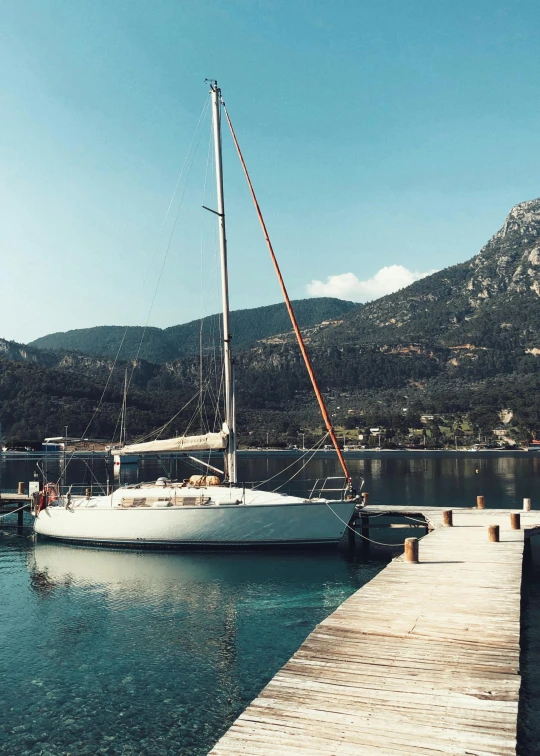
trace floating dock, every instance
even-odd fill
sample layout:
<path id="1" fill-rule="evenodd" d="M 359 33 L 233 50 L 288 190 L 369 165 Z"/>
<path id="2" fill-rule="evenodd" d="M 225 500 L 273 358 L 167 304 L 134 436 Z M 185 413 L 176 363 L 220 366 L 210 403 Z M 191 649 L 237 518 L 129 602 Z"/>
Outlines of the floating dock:
<path id="1" fill-rule="evenodd" d="M 453 526 L 443 526 L 443 509 L 432 507 L 366 506 L 362 513 L 365 517 L 395 515 L 427 522 L 431 532 L 419 541 L 419 563 L 408 562 L 400 555 L 321 623 L 212 749 L 211 756 L 266 756 L 270 754 L 293 756 L 439 756 L 450 754 L 473 756 L 504 756 L 516 753 L 517 720 L 520 685 L 520 614 L 523 550 L 527 538 L 540 532 L 540 512 L 515 510 L 453 509 Z M 500 535 L 499 543 L 487 540 Z"/>

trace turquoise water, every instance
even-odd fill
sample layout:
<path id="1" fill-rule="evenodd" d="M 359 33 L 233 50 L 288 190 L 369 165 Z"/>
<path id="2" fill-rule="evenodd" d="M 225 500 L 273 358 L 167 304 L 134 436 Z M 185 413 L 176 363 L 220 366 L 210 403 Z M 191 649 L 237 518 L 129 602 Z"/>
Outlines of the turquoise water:
<path id="1" fill-rule="evenodd" d="M 289 554 L 212 553 L 202 554 L 139 553 L 78 548 L 34 541 L 5 532 L 0 535 L 0 627 L 4 628 L 0 651 L 0 754 L 146 754 L 154 756 L 204 754 L 296 649 L 315 625 L 384 566 L 380 561 L 350 562 L 333 553 Z"/>
<path id="2" fill-rule="evenodd" d="M 29 533 L 7 528 L 9 517 L 0 527 L 0 754 L 53 756 L 107 754 L 198 756 L 205 753 L 321 620 L 384 566 L 392 551 L 384 548 L 360 551 L 353 560 L 338 552 L 144 553 L 71 547 L 50 542 L 35 543 Z M 525 495 L 540 509 L 538 491 L 539 455 L 371 455 L 351 459 L 352 474 L 363 475 L 374 503 L 438 503 L 443 506 L 471 503 L 482 492 L 490 506 L 516 506 Z M 518 754 L 525 756 L 540 754 L 540 586 L 540 549 L 534 548 L 524 584 L 522 655 L 523 691 L 520 710 Z M 286 456 L 240 456 L 241 474 L 247 479 L 263 479 L 280 472 L 292 460 Z M 32 479 L 35 461 L 4 462 L 3 479 L 6 488 Z M 333 461 L 325 457 L 315 460 L 299 485 L 309 488 L 307 479 L 338 472 Z M 153 464 L 123 472 L 127 479 L 151 479 L 164 471 Z M 88 470 L 78 461 L 70 470 L 71 480 L 81 483 Z M 104 472 L 96 460 L 93 473 L 102 480 Z"/>

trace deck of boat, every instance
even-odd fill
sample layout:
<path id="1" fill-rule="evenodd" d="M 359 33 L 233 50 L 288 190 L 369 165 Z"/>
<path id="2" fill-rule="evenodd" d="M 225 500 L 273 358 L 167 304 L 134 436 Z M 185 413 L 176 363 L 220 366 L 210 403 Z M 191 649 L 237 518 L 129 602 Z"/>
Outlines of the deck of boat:
<path id="1" fill-rule="evenodd" d="M 453 509 L 454 527 L 442 527 L 441 508 L 368 506 L 364 514 L 399 513 L 411 517 L 425 517 L 435 529 L 420 541 L 420 562 L 412 565 L 399 556 L 310 633 L 306 641 L 212 749 L 211 756 L 268 755 L 369 756 L 465 754 L 478 756 L 515 754 L 519 692 L 520 612 L 523 549 L 526 536 L 540 531 L 540 512 L 521 512 L 521 530 L 510 530 L 510 510 Z M 500 525 L 500 543 L 488 542 L 487 525 Z"/>

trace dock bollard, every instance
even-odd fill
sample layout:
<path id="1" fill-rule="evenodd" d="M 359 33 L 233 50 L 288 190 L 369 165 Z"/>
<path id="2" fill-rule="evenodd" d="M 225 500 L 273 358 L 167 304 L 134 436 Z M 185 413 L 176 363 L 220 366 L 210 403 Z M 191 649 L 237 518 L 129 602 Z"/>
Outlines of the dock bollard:
<path id="1" fill-rule="evenodd" d="M 367 492 L 363 492 L 362 495 L 363 504 L 364 506 L 368 506 L 369 504 L 369 493 Z"/>
<path id="2" fill-rule="evenodd" d="M 480 509 L 484 509 L 485 507 L 485 498 L 483 495 L 479 495 L 478 497 L 477 495 L 477 508 Z"/>
<path id="3" fill-rule="evenodd" d="M 406 538 L 404 542 L 404 550 L 405 561 L 409 563 L 419 563 L 418 552 L 418 546 L 419 542 L 417 538 Z"/>
<path id="4" fill-rule="evenodd" d="M 90 488 L 86 488 L 85 492 L 87 500 L 88 499 L 90 499 L 91 495 L 91 490 Z"/>
<path id="5" fill-rule="evenodd" d="M 19 495 L 23 495 L 24 493 L 24 482 L 18 482 L 18 493 Z"/>
<path id="6" fill-rule="evenodd" d="M 500 531 L 499 525 L 491 525 L 489 526 L 488 527 L 488 541 L 491 542 L 499 542 L 500 538 L 499 539 Z"/>
<path id="7" fill-rule="evenodd" d="M 453 525 L 453 511 L 451 510 L 443 510 L 442 515 L 443 522 L 443 526 L 448 527 L 452 527 Z"/>
<path id="8" fill-rule="evenodd" d="M 520 514 L 518 513 L 511 513 L 510 516 L 510 526 L 512 530 L 520 530 Z"/>
<path id="9" fill-rule="evenodd" d="M 531 499 L 529 498 L 524 498 L 523 501 L 523 511 L 525 511 L 527 512 L 531 510 Z"/>

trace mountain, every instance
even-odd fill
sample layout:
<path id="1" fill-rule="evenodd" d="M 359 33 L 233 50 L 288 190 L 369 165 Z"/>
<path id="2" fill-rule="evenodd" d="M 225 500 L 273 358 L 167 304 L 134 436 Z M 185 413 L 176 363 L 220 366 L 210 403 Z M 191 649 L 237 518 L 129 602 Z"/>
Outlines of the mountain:
<path id="1" fill-rule="evenodd" d="M 420 428 L 420 414 L 438 415 L 442 421 L 431 428 L 431 439 L 444 432 L 449 439 L 461 432 L 489 434 L 502 421 L 518 440 L 540 434 L 540 199 L 513 207 L 502 227 L 473 259 L 441 271 L 391 295 L 360 307 L 335 300 L 307 300 L 295 303 L 316 372 L 336 427 L 345 428 L 381 426 L 401 435 L 401 443 L 408 443 L 409 428 Z M 67 347 L 81 349 L 82 341 L 59 340 L 62 350 L 36 348 L 45 338 L 29 346 L 0 341 L 0 417 L 7 433 L 40 437 L 59 434 L 67 423 L 73 434 L 84 432 L 88 420 L 100 406 L 91 434 L 112 437 L 116 425 L 122 397 L 123 363 L 110 376 L 121 328 L 109 340 L 96 338 L 93 348 L 110 352 L 104 357 L 65 351 Z M 239 437 L 241 443 L 264 444 L 267 430 L 275 439 L 297 443 L 299 429 L 320 429 L 320 423 L 306 371 L 280 305 L 233 313 L 236 338 L 235 363 Z M 174 421 L 177 430 L 202 417 L 204 408 L 189 403 L 199 388 L 199 321 L 168 329 L 150 329 L 158 360 L 137 359 L 130 391 L 129 428 L 134 437 L 164 423 L 183 407 Z M 219 394 L 219 363 L 208 350 L 204 374 L 216 377 L 216 392 L 208 396 L 206 410 L 211 417 Z M 218 324 L 216 316 L 203 322 L 205 334 Z M 136 346 L 142 332 L 133 328 L 130 344 Z M 98 334 L 107 335 L 107 329 L 90 329 Z M 170 353 L 181 357 L 163 361 Z"/>
<path id="2" fill-rule="evenodd" d="M 472 260 L 444 269 L 397 292 L 350 311 L 338 322 L 306 332 L 310 353 L 320 382 L 328 394 L 336 422 L 347 423 L 347 415 L 368 418 L 376 425 L 402 422 L 403 405 L 417 413 L 467 413 L 473 427 L 487 433 L 500 422 L 498 413 L 513 417 L 511 423 L 523 433 L 540 433 L 540 198 L 514 206 L 501 228 Z M 261 401 L 277 409 L 279 401 L 308 395 L 309 386 L 290 333 L 251 348 L 249 359 L 250 378 L 247 388 L 250 407 Z M 252 373 L 259 365 L 258 380 Z"/>
<path id="3" fill-rule="evenodd" d="M 483 349 L 520 349 L 522 353 L 540 346 L 540 198 L 516 205 L 508 215 L 503 226 L 474 258 L 464 263 L 450 267 L 414 283 L 402 290 L 370 303 L 346 315 L 341 323 L 321 334 L 323 341 L 334 343 L 353 343 L 398 344 L 418 342 L 455 348 Z"/>
<path id="4" fill-rule="evenodd" d="M 190 355 L 199 354 L 201 331 L 204 345 L 215 343 L 215 336 L 221 332 L 221 315 L 212 315 L 205 318 L 162 329 L 137 327 L 105 326 L 54 333 L 35 339 L 29 346 L 44 349 L 77 351 L 86 354 L 115 358 L 118 352 L 121 359 L 133 359 L 137 357 L 156 363 L 162 363 Z M 262 307 L 232 311 L 230 320 L 234 346 L 245 347 L 259 340 L 290 330 L 290 321 L 284 303 Z M 338 319 L 360 306 L 355 303 L 332 298 L 314 298 L 292 302 L 299 323 L 302 328 L 315 326 L 325 321 Z"/>

